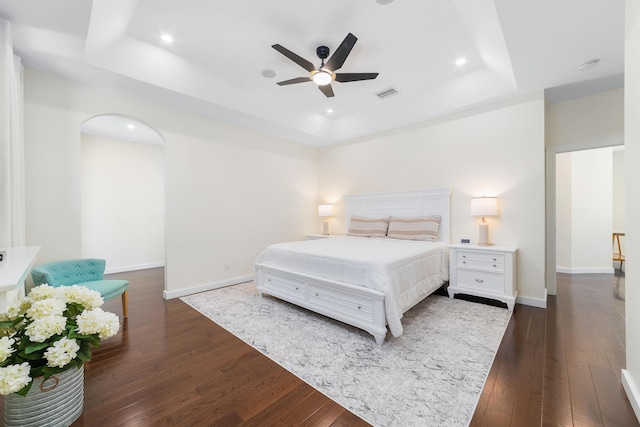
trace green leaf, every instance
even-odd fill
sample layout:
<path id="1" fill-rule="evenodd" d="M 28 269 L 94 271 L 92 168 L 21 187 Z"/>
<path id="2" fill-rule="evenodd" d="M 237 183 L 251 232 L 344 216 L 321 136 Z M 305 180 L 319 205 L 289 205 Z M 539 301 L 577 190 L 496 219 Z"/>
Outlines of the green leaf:
<path id="1" fill-rule="evenodd" d="M 47 342 L 43 342 L 45 343 L 31 343 L 25 347 L 25 354 L 30 354 L 48 347 L 51 345 Z"/>
<path id="2" fill-rule="evenodd" d="M 81 361 L 86 362 L 90 361 L 91 357 L 91 351 L 89 345 L 85 346 L 83 345 L 77 353 L 77 356 Z"/>
<path id="3" fill-rule="evenodd" d="M 17 394 L 24 397 L 24 395 L 25 397 L 31 388 L 33 383 L 33 380 L 27 384 L 27 385 L 17 392 L 15 393 Z"/>

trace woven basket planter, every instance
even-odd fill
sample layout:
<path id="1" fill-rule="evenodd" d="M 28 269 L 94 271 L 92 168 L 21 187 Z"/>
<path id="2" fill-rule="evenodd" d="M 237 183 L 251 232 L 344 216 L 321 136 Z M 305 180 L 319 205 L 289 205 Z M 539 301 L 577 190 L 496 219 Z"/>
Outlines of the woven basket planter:
<path id="1" fill-rule="evenodd" d="M 33 384 L 27 396 L 23 397 L 14 393 L 5 396 L 5 427 L 31 427 L 36 426 L 40 427 L 69 426 L 80 416 L 83 410 L 84 392 L 84 369 L 73 368 L 55 375 L 43 382 L 42 377 L 34 379 Z"/>

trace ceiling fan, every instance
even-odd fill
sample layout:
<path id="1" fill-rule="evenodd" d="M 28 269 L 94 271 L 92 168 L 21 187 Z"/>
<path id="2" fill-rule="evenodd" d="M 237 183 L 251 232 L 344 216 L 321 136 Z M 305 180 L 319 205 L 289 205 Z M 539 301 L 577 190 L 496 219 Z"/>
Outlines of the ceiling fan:
<path id="1" fill-rule="evenodd" d="M 272 45 L 273 48 L 305 69 L 311 74 L 307 77 L 299 77 L 276 83 L 281 86 L 312 81 L 317 84 L 319 89 L 326 97 L 333 97 L 334 93 L 330 83 L 334 80 L 338 82 L 349 82 L 363 80 L 375 79 L 379 73 L 336 73 L 336 70 L 340 69 L 357 41 L 357 37 L 349 33 L 326 63 L 323 61 L 329 56 L 330 50 L 327 46 L 319 46 L 316 50 L 316 54 L 321 60 L 321 64 L 318 69 L 310 62 L 278 44 Z"/>

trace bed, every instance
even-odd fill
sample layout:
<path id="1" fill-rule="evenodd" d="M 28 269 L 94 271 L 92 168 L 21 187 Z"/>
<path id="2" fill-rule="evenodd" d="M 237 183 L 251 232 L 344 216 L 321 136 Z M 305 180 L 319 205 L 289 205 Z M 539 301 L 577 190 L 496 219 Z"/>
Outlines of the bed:
<path id="1" fill-rule="evenodd" d="M 449 189 L 428 190 L 354 195 L 344 196 L 345 221 L 346 229 L 352 231 L 353 236 L 332 236 L 328 238 L 270 245 L 258 257 L 255 264 L 255 282 L 260 295 L 268 294 L 318 313 L 364 330 L 373 335 L 377 344 L 382 346 L 387 333 L 387 324 L 393 336 L 400 336 L 403 332 L 401 320 L 404 313 L 443 285 L 448 279 L 448 247 L 450 232 Z M 374 232 L 371 237 L 359 237 L 356 221 L 377 218 L 393 218 L 390 223 L 405 219 L 438 217 L 439 226 L 431 241 L 415 240 L 392 232 L 392 226 L 388 228 L 389 235 L 399 238 L 380 237 Z"/>

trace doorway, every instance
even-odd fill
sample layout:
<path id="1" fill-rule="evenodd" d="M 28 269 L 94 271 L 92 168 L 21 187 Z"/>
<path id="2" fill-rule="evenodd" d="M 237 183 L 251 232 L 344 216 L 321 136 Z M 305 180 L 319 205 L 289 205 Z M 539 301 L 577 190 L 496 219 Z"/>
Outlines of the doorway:
<path id="1" fill-rule="evenodd" d="M 81 256 L 107 259 L 106 273 L 139 270 L 164 266 L 164 141 L 160 134 L 139 120 L 126 116 L 109 114 L 95 117 L 86 121 L 81 128 Z"/>
<path id="2" fill-rule="evenodd" d="M 581 273 L 613 273 L 611 237 L 613 231 L 624 229 L 624 145 L 577 144 L 572 146 L 554 147 L 547 147 L 546 220 L 546 277 L 547 293 L 552 296 L 557 294 L 556 272 Z M 563 205 L 568 189 L 560 184 L 567 182 L 567 171 L 557 166 L 559 162 L 567 162 L 573 152 L 578 154 L 574 157 L 590 159 L 584 163 L 577 159 L 577 169 L 582 171 L 582 179 L 576 175 L 569 190 L 578 200 L 579 215 L 571 215 L 571 208 Z M 582 223 L 573 224 L 572 217 L 581 218 Z M 593 167 L 600 169 L 599 173 L 604 173 L 599 180 Z M 588 207 L 588 203 L 599 203 L 596 209 Z M 598 159 L 609 164 L 597 166 Z M 597 180 L 588 182 L 591 178 Z M 595 185 L 598 191 L 593 190 Z"/>

